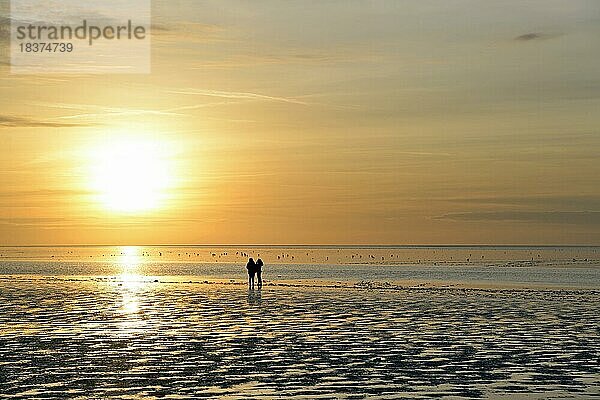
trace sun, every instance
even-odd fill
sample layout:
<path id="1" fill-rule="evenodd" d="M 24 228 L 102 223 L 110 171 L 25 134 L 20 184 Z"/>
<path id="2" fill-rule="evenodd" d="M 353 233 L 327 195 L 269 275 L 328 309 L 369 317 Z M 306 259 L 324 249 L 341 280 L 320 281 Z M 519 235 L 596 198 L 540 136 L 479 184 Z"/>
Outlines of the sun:
<path id="1" fill-rule="evenodd" d="M 100 203 L 106 208 L 112 211 L 131 213 L 142 212 L 156 209 L 162 206 L 168 196 L 168 190 L 171 185 L 170 169 L 164 146 L 156 142 L 136 138 L 136 139 L 121 139 L 95 148 L 93 152 L 92 179 L 93 189 Z"/>

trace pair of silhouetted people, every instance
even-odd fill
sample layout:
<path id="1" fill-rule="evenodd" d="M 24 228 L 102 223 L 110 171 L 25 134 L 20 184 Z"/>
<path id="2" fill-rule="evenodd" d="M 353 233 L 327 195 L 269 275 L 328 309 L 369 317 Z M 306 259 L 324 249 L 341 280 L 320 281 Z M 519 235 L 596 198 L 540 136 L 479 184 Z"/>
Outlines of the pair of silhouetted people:
<path id="1" fill-rule="evenodd" d="M 262 268 L 264 264 L 260 258 L 255 262 L 253 258 L 249 258 L 246 268 L 248 272 L 248 286 L 253 289 L 255 285 L 255 276 L 256 276 L 259 288 L 263 287 L 262 286 Z"/>

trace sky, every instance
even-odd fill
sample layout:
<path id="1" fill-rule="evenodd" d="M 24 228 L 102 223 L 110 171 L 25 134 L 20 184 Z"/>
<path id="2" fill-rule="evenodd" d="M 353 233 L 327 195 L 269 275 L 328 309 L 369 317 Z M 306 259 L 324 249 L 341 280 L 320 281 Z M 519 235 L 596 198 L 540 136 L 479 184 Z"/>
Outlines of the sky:
<path id="1" fill-rule="evenodd" d="M 0 61 L 0 245 L 72 244 L 600 244 L 600 23 L 600 3 L 595 0 L 408 1 L 340 0 L 317 1 L 155 0 L 152 4 L 152 53 L 150 74 L 11 74 L 7 58 Z M 10 24 L 4 0 L 0 0 L 0 26 Z"/>

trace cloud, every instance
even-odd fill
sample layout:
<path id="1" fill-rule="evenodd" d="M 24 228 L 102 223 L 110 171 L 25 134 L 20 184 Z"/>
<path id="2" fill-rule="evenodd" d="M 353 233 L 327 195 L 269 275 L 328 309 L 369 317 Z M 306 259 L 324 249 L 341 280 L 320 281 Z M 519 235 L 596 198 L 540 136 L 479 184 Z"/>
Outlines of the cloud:
<path id="1" fill-rule="evenodd" d="M 504 211 L 494 211 L 490 212 L 476 212 L 450 213 L 433 218 L 439 220 L 472 221 L 505 222 L 545 223 L 552 224 L 596 225 L 600 225 L 600 211 Z"/>
<path id="2" fill-rule="evenodd" d="M 36 218 L 0 218 L 0 224 L 12 225 L 17 226 L 30 226 L 49 225 L 56 224 L 61 222 L 64 220 L 61 218 L 47 218 L 40 217 Z"/>
<path id="3" fill-rule="evenodd" d="M 225 32 L 224 28 L 217 25 L 188 22 L 173 22 L 171 23 L 153 23 L 151 26 L 151 32 L 154 40 L 161 42 L 172 43 L 172 42 L 183 43 L 201 43 L 221 41 L 227 41 L 223 36 Z"/>
<path id="4" fill-rule="evenodd" d="M 88 195 L 93 192 L 86 190 L 75 190 L 53 189 L 42 189 L 40 190 L 32 190 L 14 191 L 6 192 L 0 191 L 0 200 L 4 198 L 11 200 L 15 198 L 38 198 L 61 197 L 72 198 L 73 196 Z"/>
<path id="5" fill-rule="evenodd" d="M 557 36 L 552 34 L 536 32 L 530 32 L 532 33 L 528 33 L 520 35 L 514 38 L 514 40 L 519 41 L 524 41 L 541 40 L 553 38 Z"/>
<path id="6" fill-rule="evenodd" d="M 109 229 L 114 230 L 155 227 L 160 224 L 162 227 L 169 226 L 176 226 L 187 223 L 202 222 L 210 221 L 210 219 L 201 219 L 193 218 L 189 219 L 173 218 L 141 218 L 134 220 L 106 220 L 105 218 L 93 217 L 85 217 L 68 219 L 64 218 L 40 217 L 13 217 L 11 218 L 0 218 L 0 225 L 7 225 L 15 227 L 53 230 L 58 229 L 82 228 L 91 229 Z"/>
<path id="7" fill-rule="evenodd" d="M 234 68 L 277 65 L 285 66 L 288 65 L 327 65 L 339 63 L 347 63 L 370 62 L 380 58 L 375 56 L 373 51 L 353 51 L 346 49 L 338 49 L 334 52 L 330 51 L 320 51 L 313 49 L 309 50 L 301 50 L 284 53 L 283 50 L 277 53 L 269 53 L 263 54 L 256 52 L 245 54 L 228 54 L 215 60 L 203 60 L 195 64 L 191 69 L 195 70 L 218 69 L 230 69 Z"/>
<path id="8" fill-rule="evenodd" d="M 258 100 L 279 102 L 306 105 L 308 103 L 292 98 L 272 96 L 261 94 L 246 92 L 216 91 L 218 90 L 182 90 L 178 91 L 170 91 L 170 93 L 176 94 L 191 95 L 223 98 L 227 99 L 246 100 Z"/>
<path id="9" fill-rule="evenodd" d="M 108 107 L 89 104 L 48 103 L 34 103 L 34 105 L 39 106 L 56 109 L 72 111 L 82 111 L 84 112 L 58 117 L 58 119 L 65 120 L 69 119 L 90 118 L 106 117 L 127 116 L 154 115 L 167 116 L 165 115 L 176 116 L 181 116 L 181 114 L 160 110 Z"/>
<path id="10" fill-rule="evenodd" d="M 33 118 L 27 117 L 22 117 L 7 115 L 0 115 L 0 127 L 14 127 L 18 128 L 23 127 L 46 127 L 51 128 L 68 127 L 72 127 L 89 126 L 88 124 L 72 123 L 56 122 L 48 120 L 38 120 Z"/>
<path id="11" fill-rule="evenodd" d="M 590 210 L 600 209 L 600 196 L 588 195 L 532 195 L 528 196 L 501 196 L 479 197 L 467 197 L 445 198 L 440 200 L 456 203 L 473 204 L 486 205 L 484 206 L 495 205 L 512 206 L 516 208 L 544 207 L 546 210 L 551 209 L 559 209 L 565 211 Z"/>
<path id="12" fill-rule="evenodd" d="M 291 104 L 305 106 L 314 106 L 344 110 L 353 109 L 357 109 L 359 106 L 349 105 L 342 105 L 318 102 L 299 100 L 302 98 L 307 98 L 319 95 L 317 94 L 307 94 L 295 97 L 290 97 L 274 96 L 258 93 L 214 90 L 192 89 L 181 89 L 177 90 L 169 90 L 165 93 L 173 94 L 225 99 L 221 101 L 180 106 L 164 110 L 162 111 L 172 113 L 187 110 L 191 110 L 208 107 L 245 103 L 245 102 L 260 101 Z"/>

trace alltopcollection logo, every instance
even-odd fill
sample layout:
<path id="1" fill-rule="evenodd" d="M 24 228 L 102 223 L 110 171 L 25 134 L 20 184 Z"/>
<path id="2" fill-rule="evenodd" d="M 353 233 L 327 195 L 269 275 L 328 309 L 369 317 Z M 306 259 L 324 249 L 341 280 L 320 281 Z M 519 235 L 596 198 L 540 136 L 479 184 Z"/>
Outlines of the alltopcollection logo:
<path id="1" fill-rule="evenodd" d="M 151 31 L 150 0 L 94 0 L 83 2 L 79 0 L 44 1 L 40 0 L 11 0 L 11 73 L 150 73 L 150 47 Z"/>

